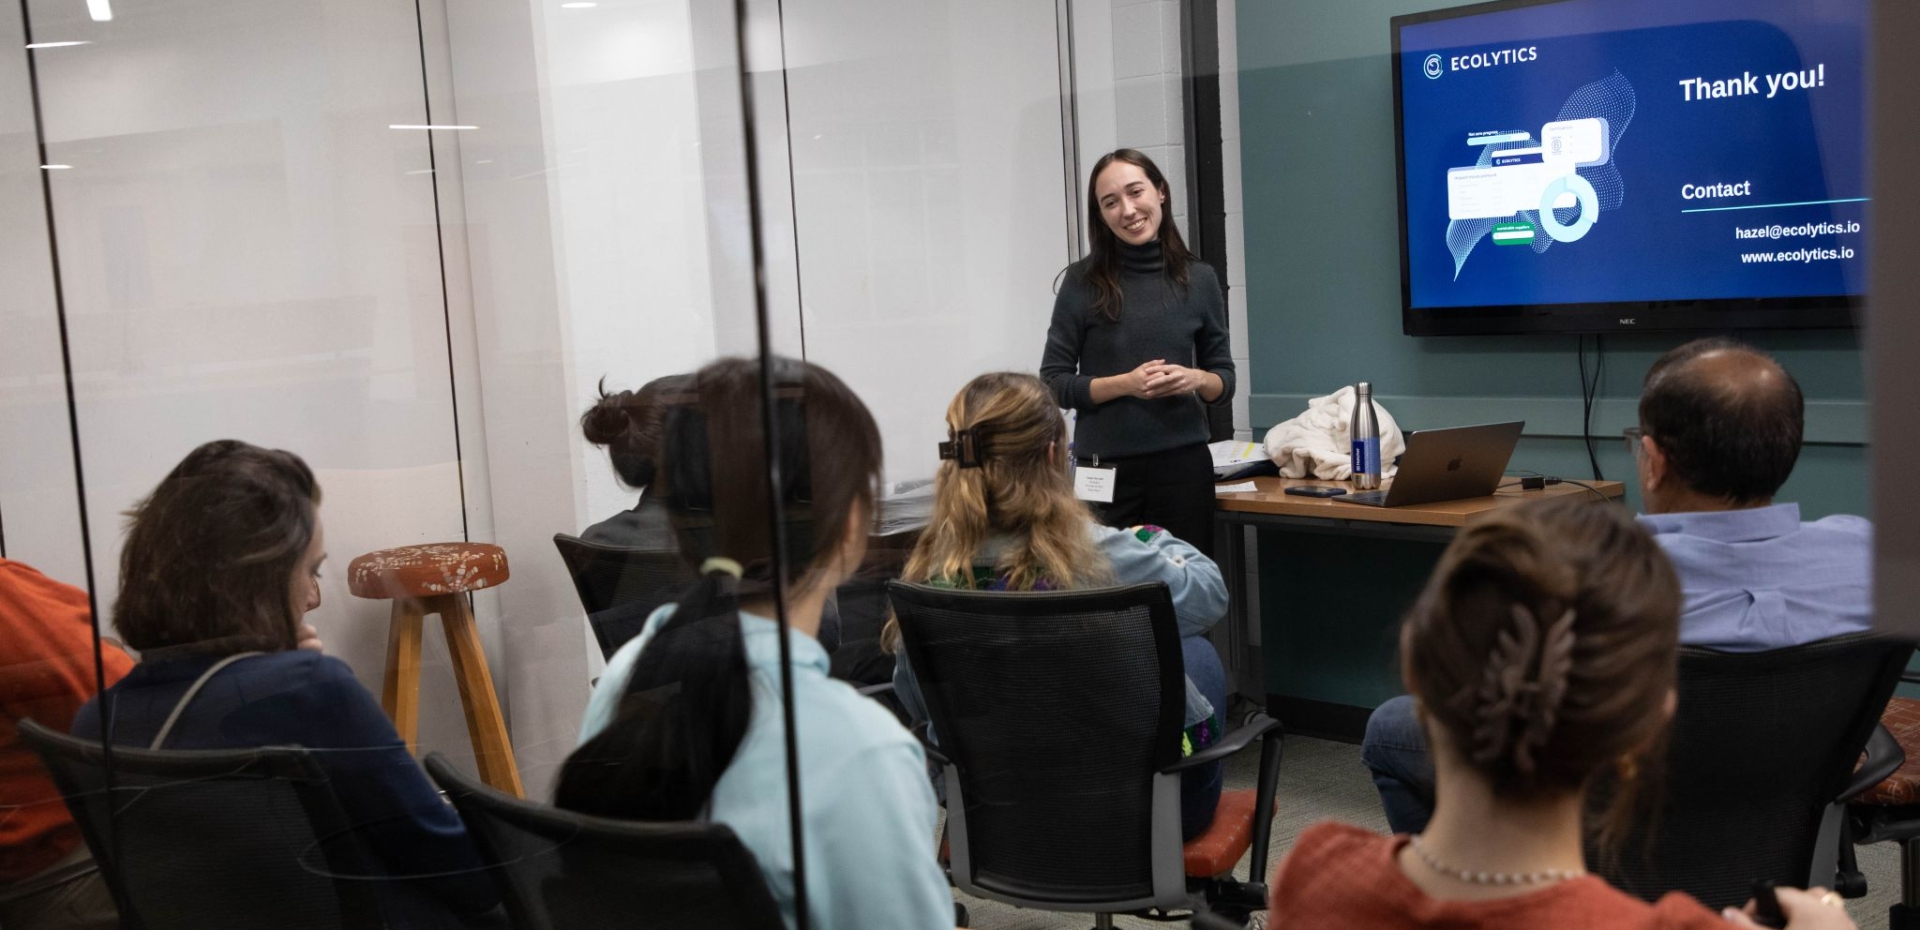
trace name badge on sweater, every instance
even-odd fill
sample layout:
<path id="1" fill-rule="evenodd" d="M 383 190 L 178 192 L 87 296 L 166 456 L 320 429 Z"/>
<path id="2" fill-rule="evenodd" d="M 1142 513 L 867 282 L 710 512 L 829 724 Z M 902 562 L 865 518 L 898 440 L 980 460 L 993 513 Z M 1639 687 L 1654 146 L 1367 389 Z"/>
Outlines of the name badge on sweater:
<path id="1" fill-rule="evenodd" d="M 1116 469 L 1079 466 L 1074 469 L 1075 494 L 1079 500 L 1103 503 L 1112 503 L 1114 495 Z"/>

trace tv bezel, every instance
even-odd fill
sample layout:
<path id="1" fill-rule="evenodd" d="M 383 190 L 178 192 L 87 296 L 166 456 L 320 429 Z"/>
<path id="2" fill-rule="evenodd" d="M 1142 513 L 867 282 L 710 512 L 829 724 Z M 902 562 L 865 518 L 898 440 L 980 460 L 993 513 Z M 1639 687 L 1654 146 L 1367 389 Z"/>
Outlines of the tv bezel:
<path id="1" fill-rule="evenodd" d="M 1565 334 L 1600 334 L 1627 331 L 1669 332 L 1676 331 L 1766 329 L 1858 329 L 1865 295 L 1749 298 L 1724 298 L 1415 308 L 1412 301 L 1407 208 L 1407 171 L 1405 146 L 1401 30 L 1406 26 L 1556 3 L 1581 2 L 1585 0 L 1491 0 L 1484 2 L 1437 10 L 1396 15 L 1390 18 L 1395 160 L 1403 334 L 1411 336 L 1556 333 Z M 1870 140 L 1861 139 L 1863 150 Z"/>

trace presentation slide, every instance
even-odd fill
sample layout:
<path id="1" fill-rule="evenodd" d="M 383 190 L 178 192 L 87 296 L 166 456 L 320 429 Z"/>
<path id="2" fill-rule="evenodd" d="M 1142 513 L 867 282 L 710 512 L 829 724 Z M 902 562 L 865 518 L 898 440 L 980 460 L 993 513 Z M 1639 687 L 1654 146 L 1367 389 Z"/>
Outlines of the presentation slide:
<path id="1" fill-rule="evenodd" d="M 1407 252 L 1412 307 L 1430 308 L 1851 295 L 1865 293 L 1868 214 L 1863 50 L 1865 0 L 1813 3 L 1796 0 L 1573 0 L 1403 26 L 1399 33 Z"/>

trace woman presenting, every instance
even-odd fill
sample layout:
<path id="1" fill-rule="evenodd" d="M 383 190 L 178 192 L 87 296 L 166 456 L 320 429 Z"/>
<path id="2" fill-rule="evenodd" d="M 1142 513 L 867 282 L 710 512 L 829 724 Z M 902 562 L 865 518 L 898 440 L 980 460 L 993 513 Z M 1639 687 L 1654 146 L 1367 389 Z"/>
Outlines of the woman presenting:
<path id="1" fill-rule="evenodd" d="M 1066 269 L 1056 300 L 1040 372 L 1058 404 L 1077 413 L 1073 447 L 1078 468 L 1113 469 L 1111 502 L 1089 501 L 1100 521 L 1110 526 L 1157 525 L 1204 552 L 1211 552 L 1213 497 L 1206 406 L 1229 403 L 1235 378 L 1220 286 L 1212 269 L 1190 255 L 1173 221 L 1167 181 L 1154 163 L 1138 150 L 1122 149 L 1103 156 L 1094 166 L 1089 187 L 1090 255 Z"/>

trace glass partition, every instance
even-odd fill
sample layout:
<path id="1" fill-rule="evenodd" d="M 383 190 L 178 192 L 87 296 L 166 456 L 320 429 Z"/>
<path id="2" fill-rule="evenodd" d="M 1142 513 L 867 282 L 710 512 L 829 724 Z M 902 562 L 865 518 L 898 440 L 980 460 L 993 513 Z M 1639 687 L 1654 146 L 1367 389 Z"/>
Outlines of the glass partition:
<path id="1" fill-rule="evenodd" d="M 974 907 L 975 927 L 1018 924 L 1010 909 L 947 887 L 944 772 L 924 761 L 928 711 L 900 660 L 887 584 L 904 576 L 970 441 L 948 408 L 976 375 L 1037 372 L 1071 267 L 1110 228 L 1088 186 L 1095 161 L 1123 146 L 1147 154 L 1166 179 L 1170 220 L 1215 275 L 1232 398 L 1199 415 L 1249 441 L 1367 363 L 1435 379 L 1413 409 L 1438 417 L 1524 394 L 1525 380 L 1570 360 L 1509 342 L 1410 346 L 1360 307 L 1383 294 L 1375 232 L 1391 240 L 1386 13 L 1221 0 L 485 0 L 19 0 L 0 10 L 0 626 L 0 926 L 33 925 L 22 904 L 73 893 L 107 923 L 118 906 L 154 927 L 183 923 L 181 900 L 219 900 L 238 926 L 259 925 L 234 886 L 274 892 L 272 907 L 334 925 L 596 925 L 605 894 L 661 895 L 660 925 L 700 925 L 716 907 L 771 908 L 792 927 L 950 926 L 953 900 Z M 1270 570 L 1266 611 L 1254 600 L 1181 643 L 1214 674 L 1181 731 L 1243 717 L 1283 662 L 1260 663 L 1262 623 L 1289 595 Z M 746 853 L 662 892 L 658 857 L 599 845 L 605 821 L 727 824 Z M 1801 472 L 1832 488 L 1860 455 L 1851 336 L 1826 334 L 1784 348 L 1840 359 L 1807 379 L 1817 400 L 1841 402 Z M 1084 523 L 1061 478 L 1089 448 L 1047 394 L 1039 479 Z M 966 577 L 915 575 L 951 586 L 1049 587 L 994 574 L 1028 527 L 1000 522 L 973 547 Z M 1566 395 L 1543 400 L 1558 431 L 1521 447 L 1564 473 L 1582 462 Z M 1209 487 L 1179 551 L 1153 564 L 1214 573 Z M 1273 550 L 1227 566 L 1237 596 L 1257 585 Z M 1592 405 L 1602 426 L 1626 410 L 1618 375 Z M 1143 546 L 1169 546 L 1144 518 L 1113 521 Z M 1286 667 L 1338 668 L 1276 643 Z"/>
<path id="2" fill-rule="evenodd" d="M 108 921 L 116 904 L 167 927 L 186 897 L 212 898 L 247 874 L 339 926 L 442 920 L 494 926 L 524 906 L 497 861 L 519 839 L 483 827 L 486 797 L 521 797 L 549 815 L 566 782 L 599 765 L 684 766 L 680 753 L 582 754 L 581 743 L 650 714 L 647 651 L 694 592 L 722 619 L 741 614 L 739 655 L 718 678 L 662 680 L 752 696 L 744 719 L 697 718 L 738 740 L 705 805 L 767 869 L 773 904 L 796 926 L 850 926 L 834 809 L 847 789 L 829 765 L 869 749 L 847 736 L 908 715 L 881 687 L 893 680 L 885 591 L 928 521 L 947 402 L 976 373 L 1036 368 L 1060 271 L 1082 253 L 1087 139 L 1112 149 L 1126 124 L 1153 130 L 1133 143 L 1178 161 L 1166 3 L 1072 15 L 1072 3 L 522 1 L 482 4 L 28 0 L 0 19 L 0 515 L 0 602 L 19 631 L 0 652 L 0 682 L 49 673 L 56 686 L 0 729 L 4 784 L 0 891 L 79 893 Z M 912 924 L 951 906 L 938 865 L 932 788 L 904 731 L 885 730 L 892 762 L 862 768 L 906 785 L 890 819 Z M 554 880 L 604 875 L 580 842 L 526 846 Z M 1154 66 L 1121 75 L 1114 32 L 1152 24 Z M 1076 82 L 1100 85 L 1096 117 L 1087 136 L 1070 95 Z M 1082 63 L 1068 38 L 1092 27 L 1106 51 Z M 576 881 L 548 907 L 590 907 L 594 890 Z M 1152 119 L 1115 102 L 1152 84 Z M 560 808 L 628 818 L 633 808 L 560 803 Z M 111 803 L 130 790 L 154 800 L 137 813 Z M 0 924 L 29 919 L 1 895 Z M 91 854 L 102 873 L 69 882 Z"/>

